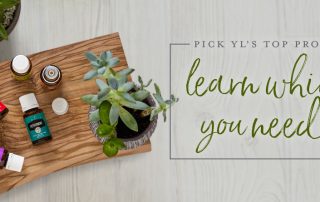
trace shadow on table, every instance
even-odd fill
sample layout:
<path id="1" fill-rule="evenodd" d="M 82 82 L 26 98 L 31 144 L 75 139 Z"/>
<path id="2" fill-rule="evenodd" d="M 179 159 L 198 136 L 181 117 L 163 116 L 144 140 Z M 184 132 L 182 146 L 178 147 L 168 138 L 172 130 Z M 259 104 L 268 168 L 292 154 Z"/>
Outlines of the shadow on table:
<path id="1" fill-rule="evenodd" d="M 14 47 L 18 46 L 17 45 L 13 40 L 9 40 L 7 41 L 1 41 L 0 44 L 0 62 L 7 60 L 8 60 L 14 57 L 16 53 L 15 52 L 17 51 L 14 51 Z"/>

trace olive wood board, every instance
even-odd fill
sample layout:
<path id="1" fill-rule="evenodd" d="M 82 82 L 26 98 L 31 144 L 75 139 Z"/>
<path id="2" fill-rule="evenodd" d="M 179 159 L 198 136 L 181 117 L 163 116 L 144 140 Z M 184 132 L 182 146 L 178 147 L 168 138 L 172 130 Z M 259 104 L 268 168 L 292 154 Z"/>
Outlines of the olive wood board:
<path id="1" fill-rule="evenodd" d="M 25 157 L 25 161 L 23 169 L 21 173 L 10 171 L 4 169 L 0 170 L 0 193 L 5 192 L 15 187 L 22 185 L 59 170 L 101 160 L 108 159 L 102 152 L 102 146 L 93 134 L 89 127 L 88 114 L 89 106 L 81 101 L 80 96 L 98 91 L 94 80 L 90 81 L 83 81 L 83 75 L 91 69 L 90 64 L 84 54 L 88 51 L 92 51 L 97 54 L 110 49 L 114 55 L 120 59 L 120 64 L 114 69 L 117 70 L 127 68 L 127 62 L 118 32 L 96 38 L 38 53 L 29 56 L 33 66 L 31 80 L 20 82 L 14 80 L 11 75 L 10 65 L 10 61 L 0 62 L 0 101 L 4 103 L 9 109 L 9 113 L 0 123 L 0 131 L 5 147 L 11 152 Z M 50 142 L 36 146 L 32 145 L 23 121 L 23 113 L 18 100 L 19 96 L 32 92 L 35 93 L 41 108 L 45 113 L 53 138 Z M 55 65 L 61 68 L 63 77 L 62 82 L 57 89 L 49 91 L 43 88 L 39 75 L 42 68 L 50 64 Z M 60 116 L 55 115 L 51 108 L 52 100 L 57 97 L 63 97 L 67 99 L 69 103 L 69 110 L 67 114 Z M 149 140 L 147 143 L 140 147 L 132 150 L 121 150 L 117 156 L 121 156 L 147 152 L 151 151 L 151 144 Z"/>

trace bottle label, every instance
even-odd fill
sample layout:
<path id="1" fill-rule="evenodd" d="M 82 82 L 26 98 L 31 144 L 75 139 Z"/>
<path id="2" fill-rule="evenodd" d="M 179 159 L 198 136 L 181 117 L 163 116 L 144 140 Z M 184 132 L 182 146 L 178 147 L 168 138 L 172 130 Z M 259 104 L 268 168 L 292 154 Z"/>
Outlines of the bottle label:
<path id="1" fill-rule="evenodd" d="M 46 137 L 50 137 L 51 136 L 46 119 L 43 112 L 36 114 L 26 117 L 24 121 L 28 131 L 30 138 L 32 142 L 39 140 Z"/>
<path id="2" fill-rule="evenodd" d="M 8 160 L 6 165 L 6 169 L 9 170 L 19 172 L 21 172 L 23 167 L 24 161 L 24 157 L 11 153 L 9 153 Z"/>
<path id="3" fill-rule="evenodd" d="M 0 113 L 4 111 L 6 108 L 6 106 L 2 103 L 0 101 Z"/>

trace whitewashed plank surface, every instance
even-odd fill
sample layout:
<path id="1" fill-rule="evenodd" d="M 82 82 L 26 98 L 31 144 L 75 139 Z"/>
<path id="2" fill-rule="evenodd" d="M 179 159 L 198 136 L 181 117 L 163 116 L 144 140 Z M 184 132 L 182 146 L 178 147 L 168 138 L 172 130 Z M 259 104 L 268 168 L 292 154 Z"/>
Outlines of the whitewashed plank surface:
<path id="1" fill-rule="evenodd" d="M 268 0 L 260 1 L 249 0 L 237 1 L 221 0 L 217 1 L 209 0 L 196 1 L 188 0 L 121 0 L 22 0 L 22 8 L 21 17 L 9 41 L 0 43 L 0 60 L 8 59 L 18 54 L 29 54 L 109 33 L 120 32 L 129 64 L 136 69 L 135 75 L 139 74 L 147 78 L 154 78 L 168 95 L 169 79 L 169 42 L 188 42 L 198 39 L 214 40 L 219 39 L 261 39 L 316 38 L 320 36 L 320 25 L 319 16 L 320 2 L 316 0 L 311 1 L 272 1 Z M 0 202 L 47 202 L 115 201 L 119 202 L 138 201 L 177 201 L 182 202 L 191 201 L 214 201 L 275 202 L 279 201 L 294 202 L 320 200 L 318 188 L 320 184 L 320 176 L 317 171 L 320 166 L 320 161 L 169 161 L 169 124 L 160 123 L 152 139 L 153 149 L 151 153 L 100 162 L 58 172 L 0 196 Z M 192 61 L 185 56 L 184 61 Z"/>

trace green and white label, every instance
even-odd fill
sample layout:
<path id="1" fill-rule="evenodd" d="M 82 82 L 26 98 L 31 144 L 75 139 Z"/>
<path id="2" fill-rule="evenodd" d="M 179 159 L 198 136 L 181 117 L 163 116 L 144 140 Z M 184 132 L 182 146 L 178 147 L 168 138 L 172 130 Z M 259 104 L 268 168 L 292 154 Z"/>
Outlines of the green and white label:
<path id="1" fill-rule="evenodd" d="M 50 130 L 49 130 L 46 118 L 45 117 L 43 112 L 29 116 L 24 120 L 31 140 L 33 142 L 43 138 L 51 136 Z"/>

